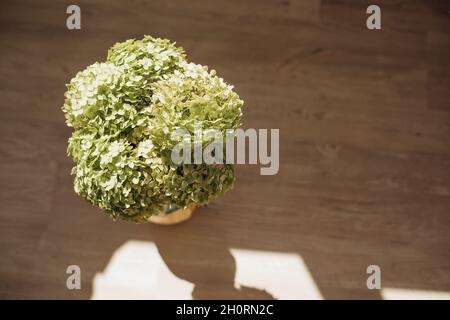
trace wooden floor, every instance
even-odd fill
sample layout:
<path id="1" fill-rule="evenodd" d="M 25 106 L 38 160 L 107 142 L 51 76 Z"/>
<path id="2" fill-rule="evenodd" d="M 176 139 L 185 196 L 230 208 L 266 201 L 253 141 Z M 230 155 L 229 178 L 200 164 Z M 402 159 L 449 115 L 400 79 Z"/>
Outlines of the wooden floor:
<path id="1" fill-rule="evenodd" d="M 194 284 L 193 298 L 264 298 L 272 296 L 258 289 L 246 294 L 232 287 L 237 267 L 229 248 L 299 255 L 324 299 L 381 299 L 381 291 L 366 288 L 366 266 L 375 264 L 382 268 L 382 288 L 450 292 L 450 26 L 448 1 L 378 1 L 382 10 L 382 31 L 368 31 L 365 26 L 367 2 L 356 0 L 190 1 L 142 0 L 114 1 L 77 1 L 82 11 L 82 30 L 69 32 L 65 27 L 66 9 L 72 1 L 15 1 L 0 3 L 0 298 L 91 298 L 93 277 L 105 269 L 115 251 L 131 239 L 155 244 L 163 261 L 174 275 Z M 188 223 L 170 228 L 114 222 L 74 194 L 70 171 L 72 164 L 65 154 L 69 133 L 61 109 L 66 84 L 75 73 L 90 64 L 105 59 L 106 51 L 113 43 L 145 34 L 169 38 L 185 48 L 192 61 L 210 66 L 235 87 L 245 103 L 244 122 L 246 128 L 280 128 L 280 172 L 274 176 L 259 176 L 259 166 L 238 166 L 236 187 L 224 197 L 199 210 Z M 82 291 L 66 289 L 66 266 L 77 263 L 82 269 Z"/>

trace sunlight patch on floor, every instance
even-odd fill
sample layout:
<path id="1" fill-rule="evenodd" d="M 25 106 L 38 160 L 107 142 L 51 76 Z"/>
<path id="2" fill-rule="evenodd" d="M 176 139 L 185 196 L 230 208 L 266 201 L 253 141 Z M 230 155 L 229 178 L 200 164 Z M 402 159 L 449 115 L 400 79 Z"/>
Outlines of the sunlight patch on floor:
<path id="1" fill-rule="evenodd" d="M 230 250 L 236 261 L 237 268 L 235 280 L 235 286 L 243 285 L 260 289 L 264 289 L 278 299 L 304 299 L 313 300 L 322 299 L 320 292 L 302 258 L 297 253 L 282 253 L 270 251 L 250 250 L 231 248 Z"/>
<path id="2" fill-rule="evenodd" d="M 450 300 L 450 292 L 434 291 L 422 290 L 410 289 L 388 288 L 383 288 L 381 291 L 382 298 L 385 300 Z"/>
<path id="3" fill-rule="evenodd" d="M 189 282 L 175 276 L 168 268 L 162 259 L 155 244 L 151 242 L 139 241 L 132 240 L 127 242 L 115 251 L 104 271 L 96 275 L 93 280 L 93 292 L 92 299 L 192 299 L 191 293 L 194 285 Z"/>
<path id="4" fill-rule="evenodd" d="M 155 244 L 150 242 L 130 240 L 124 244 L 115 251 L 104 271 L 96 274 L 93 280 L 93 292 L 92 299 L 192 299 L 194 284 L 179 278 L 172 273 L 161 257 Z M 294 253 L 281 253 L 269 251 L 247 250 L 231 248 L 230 251 L 236 262 L 235 288 L 243 286 L 264 290 L 278 299 L 323 299 L 307 267 L 299 255 Z"/>

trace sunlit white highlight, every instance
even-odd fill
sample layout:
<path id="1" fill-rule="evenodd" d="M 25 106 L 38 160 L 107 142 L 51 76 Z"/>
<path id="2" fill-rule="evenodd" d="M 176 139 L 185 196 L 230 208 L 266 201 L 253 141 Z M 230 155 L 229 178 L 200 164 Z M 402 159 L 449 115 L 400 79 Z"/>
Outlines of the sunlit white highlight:
<path id="1" fill-rule="evenodd" d="M 236 261 L 237 270 L 234 284 L 238 287 L 243 285 L 265 290 L 278 299 L 295 299 L 318 300 L 323 298 L 308 269 L 302 258 L 297 253 L 282 253 L 270 251 L 248 250 L 232 248 L 230 250 Z"/>
<path id="2" fill-rule="evenodd" d="M 116 250 L 110 260 L 104 272 L 96 274 L 93 280 L 93 292 L 92 299 L 192 299 L 191 293 L 193 289 L 194 285 L 189 282 L 175 276 L 168 268 L 162 259 L 154 243 L 141 241 L 130 240 Z"/>
<path id="3" fill-rule="evenodd" d="M 155 244 L 150 242 L 130 240 L 117 249 L 112 256 L 104 271 L 96 274 L 93 280 L 93 292 L 92 299 L 192 299 L 192 292 L 195 284 L 189 282 L 179 278 L 170 271 L 161 257 Z M 264 290 L 278 299 L 323 299 L 307 267 L 299 255 L 295 253 L 282 253 L 270 251 L 254 250 L 247 250 L 232 248 L 230 250 L 236 262 L 235 288 L 245 286 Z"/>
<path id="4" fill-rule="evenodd" d="M 450 292 L 434 291 L 420 290 L 412 289 L 390 288 L 385 288 L 381 290 L 381 295 L 383 299 L 388 300 L 450 300 Z"/>

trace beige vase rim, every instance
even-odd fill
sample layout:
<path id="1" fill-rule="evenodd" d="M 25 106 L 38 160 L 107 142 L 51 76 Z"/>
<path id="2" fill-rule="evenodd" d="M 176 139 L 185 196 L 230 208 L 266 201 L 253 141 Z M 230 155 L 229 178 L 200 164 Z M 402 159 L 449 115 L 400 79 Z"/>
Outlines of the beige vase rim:
<path id="1" fill-rule="evenodd" d="M 162 225 L 172 225 L 181 223 L 191 218 L 191 217 L 197 206 L 196 204 L 192 204 L 186 208 L 182 208 L 168 214 L 163 213 L 161 214 L 152 215 L 148 220 L 149 222 Z"/>

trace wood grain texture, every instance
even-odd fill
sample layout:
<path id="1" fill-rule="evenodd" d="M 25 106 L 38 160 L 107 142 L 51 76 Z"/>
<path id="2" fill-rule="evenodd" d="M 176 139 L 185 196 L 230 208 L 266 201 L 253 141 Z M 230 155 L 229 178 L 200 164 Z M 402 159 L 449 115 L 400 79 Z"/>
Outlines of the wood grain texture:
<path id="1" fill-rule="evenodd" d="M 366 267 L 374 263 L 381 266 L 383 287 L 444 291 L 450 291 L 450 91 L 450 26 L 448 1 L 379 1 L 382 11 L 382 31 L 368 31 L 365 26 L 367 2 L 354 0 L 206 1 L 129 0 L 125 1 L 77 1 L 82 10 L 82 31 L 70 31 L 65 28 L 66 8 L 72 1 L 2 1 L 0 5 L 0 204 L 0 298 L 91 298 L 93 276 L 104 269 L 116 249 L 129 239 L 154 242 L 166 264 L 174 274 L 195 284 L 194 298 L 270 298 L 261 292 L 243 295 L 232 288 L 236 267 L 228 248 L 297 253 L 302 258 L 324 298 L 335 299 L 380 299 L 380 292 L 366 289 Z M 72 163 L 66 156 L 67 139 L 70 135 L 61 110 L 66 83 L 80 70 L 93 62 L 105 59 L 106 50 L 116 42 L 146 34 L 169 38 L 185 48 L 192 61 L 210 66 L 235 87 L 245 103 L 244 127 L 280 129 L 280 170 L 277 176 L 260 176 L 257 166 L 238 166 L 236 187 L 224 197 L 203 208 L 187 223 L 170 228 L 114 222 L 74 194 L 70 172 Z M 83 291 L 70 291 L 65 288 L 66 266 L 79 264 L 83 271 Z"/>

